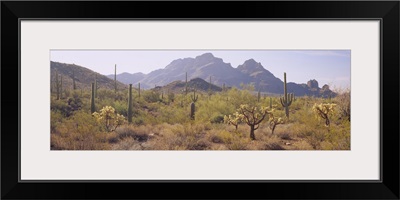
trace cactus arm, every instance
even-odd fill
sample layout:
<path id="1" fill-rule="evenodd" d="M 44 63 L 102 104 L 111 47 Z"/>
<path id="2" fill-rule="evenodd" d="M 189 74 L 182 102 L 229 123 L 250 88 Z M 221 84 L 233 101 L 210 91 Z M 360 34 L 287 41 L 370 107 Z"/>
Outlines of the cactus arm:
<path id="1" fill-rule="evenodd" d="M 286 105 L 284 101 L 284 98 L 282 97 L 280 97 L 280 100 L 282 107 L 286 107 Z"/>

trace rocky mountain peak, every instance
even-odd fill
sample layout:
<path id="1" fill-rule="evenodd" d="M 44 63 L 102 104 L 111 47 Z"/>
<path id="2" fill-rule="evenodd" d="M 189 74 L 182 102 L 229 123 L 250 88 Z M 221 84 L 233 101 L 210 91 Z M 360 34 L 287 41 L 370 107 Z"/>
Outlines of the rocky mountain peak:
<path id="1" fill-rule="evenodd" d="M 257 62 L 253 59 L 248 59 L 250 60 L 246 60 L 242 65 L 239 65 L 237 69 L 244 73 L 249 74 L 259 71 L 265 71 L 264 67 L 260 64 L 262 63 Z"/>
<path id="2" fill-rule="evenodd" d="M 312 88 L 317 88 L 315 89 L 319 88 L 318 83 L 319 82 L 314 79 L 310 80 L 307 82 L 307 85 L 308 87 L 314 89 Z"/>

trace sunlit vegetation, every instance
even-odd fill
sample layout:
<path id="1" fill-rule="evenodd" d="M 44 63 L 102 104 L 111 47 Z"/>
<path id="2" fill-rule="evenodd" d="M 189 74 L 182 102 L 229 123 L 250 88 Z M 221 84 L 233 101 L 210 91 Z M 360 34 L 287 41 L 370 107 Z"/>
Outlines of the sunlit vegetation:
<path id="1" fill-rule="evenodd" d="M 181 93 L 174 93 L 170 91 L 140 90 L 140 97 L 138 88 L 132 88 L 132 100 L 130 101 L 128 89 L 105 89 L 94 86 L 95 92 L 87 89 L 83 90 L 62 87 L 61 81 L 51 95 L 51 150 L 58 150 L 350 150 L 350 95 L 349 90 L 331 98 L 301 97 L 294 97 L 288 93 L 286 97 L 272 96 L 262 96 L 255 91 L 253 86 L 243 85 L 241 89 L 233 88 L 212 92 L 189 87 Z M 131 102 L 132 110 L 128 112 L 128 103 Z M 132 117 L 128 120 L 129 112 Z"/>

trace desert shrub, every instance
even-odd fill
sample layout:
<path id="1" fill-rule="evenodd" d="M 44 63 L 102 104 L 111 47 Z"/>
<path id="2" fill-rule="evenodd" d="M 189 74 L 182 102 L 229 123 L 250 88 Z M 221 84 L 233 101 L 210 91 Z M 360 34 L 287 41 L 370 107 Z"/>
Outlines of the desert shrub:
<path id="1" fill-rule="evenodd" d="M 240 107 L 240 105 L 245 104 L 247 104 L 253 106 L 256 104 L 257 100 L 256 101 L 256 96 L 251 93 L 252 89 L 251 91 L 252 88 L 249 88 L 249 90 L 240 90 L 236 88 L 231 88 L 227 93 L 228 97 L 228 101 L 227 102 L 232 105 L 236 108 Z M 253 89 L 254 91 L 254 88 Z"/>
<path id="2" fill-rule="evenodd" d="M 52 100 L 51 105 L 50 107 L 51 111 L 60 112 L 63 116 L 68 117 L 72 114 L 72 113 L 69 106 L 68 105 L 66 101 L 59 99 L 61 100 Z"/>
<path id="3" fill-rule="evenodd" d="M 70 90 L 66 89 L 65 88 L 63 98 L 67 98 L 70 97 L 71 93 Z"/>
<path id="4" fill-rule="evenodd" d="M 97 121 L 91 116 L 91 114 L 80 111 L 78 111 L 70 118 L 66 120 L 61 124 L 55 128 L 55 134 L 51 133 L 51 149 L 54 150 L 103 150 L 110 149 L 107 138 L 107 133 L 100 131 Z"/>
<path id="5" fill-rule="evenodd" d="M 291 138 L 290 133 L 286 132 L 279 134 L 279 137 L 284 140 L 290 140 Z"/>
<path id="6" fill-rule="evenodd" d="M 273 143 L 267 143 L 265 146 L 265 150 L 285 150 L 285 148 L 283 148 L 279 143 L 275 143 L 275 142 Z"/>
<path id="7" fill-rule="evenodd" d="M 338 109 L 339 119 L 344 119 L 350 121 L 351 117 L 351 95 L 350 91 L 347 91 L 343 93 L 338 95 L 335 99 L 336 103 L 337 101 Z"/>
<path id="8" fill-rule="evenodd" d="M 226 145 L 229 150 L 246 150 L 249 142 L 251 141 L 247 138 L 243 138 L 236 136 L 235 136 L 231 142 L 226 144 Z"/>
<path id="9" fill-rule="evenodd" d="M 314 150 L 313 146 L 312 146 L 307 142 L 303 140 L 300 141 L 295 143 L 294 146 L 296 150 Z"/>
<path id="10" fill-rule="evenodd" d="M 138 127 L 137 127 L 129 125 L 123 125 L 125 126 L 118 127 L 115 131 L 119 138 L 121 139 L 125 138 L 130 137 L 140 142 L 143 142 L 148 140 L 149 136 L 148 134 L 149 130 L 146 129 L 149 128 L 144 126 Z"/>
<path id="11" fill-rule="evenodd" d="M 146 102 L 153 103 L 158 102 L 160 99 L 160 95 L 159 93 L 152 90 L 148 90 L 143 92 L 143 97 Z"/>
<path id="12" fill-rule="evenodd" d="M 52 109 L 50 116 L 50 126 L 51 130 L 50 128 L 51 133 L 55 132 L 56 127 L 60 124 L 62 124 L 63 120 L 63 117 L 60 111 L 55 110 L 54 112 Z"/>
<path id="13" fill-rule="evenodd" d="M 123 139 L 119 142 L 116 144 L 112 146 L 112 150 L 141 150 L 144 148 L 140 145 L 142 144 L 133 138 L 128 137 Z"/>
<path id="14" fill-rule="evenodd" d="M 224 116 L 222 115 L 215 115 L 211 117 L 210 122 L 213 123 L 223 123 L 224 121 Z"/>
<path id="15" fill-rule="evenodd" d="M 68 110 L 69 114 L 68 116 L 72 114 L 72 112 L 82 109 L 82 104 L 83 104 L 81 99 L 78 94 L 74 93 L 73 96 L 74 97 L 68 98 L 67 105 L 68 103 Z"/>
<path id="16" fill-rule="evenodd" d="M 216 136 L 221 139 L 223 143 L 231 143 L 233 139 L 234 136 L 233 133 L 228 132 L 228 131 L 223 130 L 219 132 Z"/>

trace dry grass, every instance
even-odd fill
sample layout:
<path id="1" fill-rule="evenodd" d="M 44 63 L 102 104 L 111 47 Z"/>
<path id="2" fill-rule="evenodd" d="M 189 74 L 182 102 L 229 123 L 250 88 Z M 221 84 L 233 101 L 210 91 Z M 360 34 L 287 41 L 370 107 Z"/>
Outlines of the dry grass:
<path id="1" fill-rule="evenodd" d="M 188 120 L 178 121 L 182 118 L 187 118 L 185 108 L 161 107 L 166 105 L 145 103 L 146 109 L 158 115 L 158 119 L 142 110 L 137 112 L 134 120 L 142 120 L 143 123 L 135 123 L 120 126 L 113 132 L 105 132 L 90 114 L 82 111 L 76 112 L 70 117 L 63 117 L 60 112 L 52 111 L 51 126 L 51 150 L 58 150 L 350 150 L 350 122 L 343 111 L 332 117 L 331 127 L 325 127 L 323 122 L 317 119 L 311 109 L 313 103 L 323 101 L 319 99 L 299 99 L 292 105 L 290 117 L 285 124 L 277 125 L 273 135 L 268 126 L 268 119 L 264 120 L 255 132 L 256 140 L 250 140 L 250 127 L 246 124 L 239 124 L 237 131 L 233 125 L 217 123 L 206 120 L 208 115 L 214 116 L 216 112 L 207 113 L 207 107 L 202 107 L 200 102 L 198 106 L 201 111 L 195 121 Z M 275 113 L 277 117 L 284 117 L 283 107 L 278 107 Z M 201 102 L 205 105 L 217 104 L 218 99 L 212 99 L 209 103 Z M 347 100 L 348 96 L 344 95 L 332 101 Z M 347 108 L 348 104 L 344 101 L 343 108 Z M 180 109 L 179 112 L 173 112 L 173 109 Z M 216 110 L 222 106 L 214 106 Z M 225 112 L 223 108 L 219 113 Z M 231 108 L 226 106 L 226 111 Z M 172 119 L 163 120 L 168 117 Z"/>

